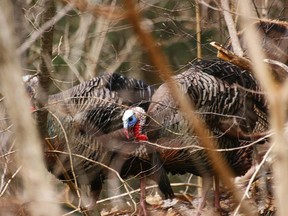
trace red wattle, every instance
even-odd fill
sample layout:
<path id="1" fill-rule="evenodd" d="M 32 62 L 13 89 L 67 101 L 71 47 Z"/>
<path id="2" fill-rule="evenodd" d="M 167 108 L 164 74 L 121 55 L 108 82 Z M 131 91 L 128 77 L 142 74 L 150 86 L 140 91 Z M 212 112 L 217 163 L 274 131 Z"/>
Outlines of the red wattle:
<path id="1" fill-rule="evenodd" d="M 137 122 L 134 127 L 134 131 L 135 139 L 138 141 L 147 141 L 148 139 L 148 137 L 144 134 L 141 133 L 142 127 L 139 123 L 140 122 Z"/>
<path id="2" fill-rule="evenodd" d="M 143 134 L 141 134 L 135 137 L 137 141 L 148 141 L 148 139 L 147 135 Z"/>

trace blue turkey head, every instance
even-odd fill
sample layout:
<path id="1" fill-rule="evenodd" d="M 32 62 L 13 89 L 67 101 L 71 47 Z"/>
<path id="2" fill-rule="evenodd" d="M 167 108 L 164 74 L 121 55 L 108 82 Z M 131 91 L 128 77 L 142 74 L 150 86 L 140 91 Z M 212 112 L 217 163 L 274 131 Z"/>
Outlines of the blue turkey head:
<path id="1" fill-rule="evenodd" d="M 125 111 L 123 117 L 122 116 L 123 126 L 124 132 L 127 138 L 129 139 L 129 130 L 130 130 L 134 127 L 137 122 L 137 119 L 135 114 L 133 110 L 129 109 Z"/>

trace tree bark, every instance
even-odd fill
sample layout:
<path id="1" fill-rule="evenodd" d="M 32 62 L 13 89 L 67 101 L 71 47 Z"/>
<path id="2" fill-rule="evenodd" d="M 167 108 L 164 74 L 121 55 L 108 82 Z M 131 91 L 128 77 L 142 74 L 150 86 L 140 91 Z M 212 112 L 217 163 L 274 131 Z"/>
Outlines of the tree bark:
<path id="1" fill-rule="evenodd" d="M 47 117 L 48 111 L 44 108 L 48 101 L 49 89 L 51 82 L 50 76 L 50 72 L 52 69 L 51 59 L 52 59 L 53 44 L 54 26 L 52 26 L 43 33 L 40 39 L 41 47 L 41 55 L 40 70 L 38 78 L 39 78 L 39 85 L 37 94 L 36 98 L 38 110 L 37 113 L 37 120 L 39 132 L 42 138 L 47 137 Z M 55 4 L 54 0 L 43 0 L 43 8 L 45 8 L 41 19 L 42 25 L 53 18 L 55 15 Z"/>

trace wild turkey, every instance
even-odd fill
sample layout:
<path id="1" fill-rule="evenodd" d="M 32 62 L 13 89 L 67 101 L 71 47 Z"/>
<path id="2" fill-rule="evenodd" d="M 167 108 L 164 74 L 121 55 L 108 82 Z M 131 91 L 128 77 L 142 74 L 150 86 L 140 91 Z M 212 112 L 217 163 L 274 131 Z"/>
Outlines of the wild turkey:
<path id="1" fill-rule="evenodd" d="M 288 46 L 288 22 L 276 20 L 267 20 L 263 19 L 265 20 L 260 20 L 252 24 L 260 35 L 261 42 L 263 49 L 263 51 L 268 59 L 279 61 L 287 65 L 288 60 L 288 56 L 287 52 Z M 242 31 L 238 33 L 238 38 L 239 36 L 241 46 L 243 49 L 245 56 L 247 53 L 247 45 L 243 37 L 243 33 L 247 30 L 243 29 Z M 233 51 L 231 40 L 228 40 L 225 46 L 228 49 Z"/>
<path id="2" fill-rule="evenodd" d="M 63 92 L 49 96 L 49 100 L 46 106 L 49 112 L 48 117 L 48 130 L 49 137 L 46 139 L 49 146 L 45 148 L 46 153 L 45 157 L 48 169 L 60 179 L 67 182 L 74 181 L 75 176 L 79 185 L 86 184 L 91 186 L 91 194 L 96 201 L 102 188 L 102 184 L 108 175 L 108 170 L 104 166 L 112 166 L 120 172 L 124 178 L 130 175 L 137 175 L 142 172 L 158 181 L 159 187 L 166 197 L 173 197 L 173 192 L 169 180 L 165 171 L 162 167 L 157 154 L 153 149 L 148 151 L 145 158 L 139 158 L 132 152 L 136 152 L 139 145 L 131 144 L 131 155 L 127 149 L 120 149 L 119 146 L 130 145 L 126 140 L 123 132 L 118 130 L 122 128 L 122 122 L 121 118 L 127 106 L 136 105 L 142 107 L 147 110 L 151 97 L 154 91 L 153 87 L 148 86 L 142 81 L 128 78 L 115 73 L 113 74 L 106 74 L 92 79 Z M 114 167 L 120 164 L 124 165 L 119 167 Z"/>
<path id="3" fill-rule="evenodd" d="M 252 134 L 256 132 L 262 132 L 266 130 L 268 126 L 267 119 L 267 108 L 262 95 L 257 93 L 260 89 L 256 81 L 250 73 L 224 61 L 216 60 L 200 60 L 193 63 L 190 69 L 180 74 L 173 77 L 181 91 L 191 99 L 196 111 L 211 131 L 211 137 L 217 141 L 218 149 L 227 149 L 219 154 L 231 168 L 236 177 L 242 175 L 251 167 L 253 149 L 251 147 L 228 150 L 232 148 L 243 147 L 253 138 Z M 158 88 L 153 96 L 147 114 L 151 119 L 145 124 L 138 122 L 138 127 L 142 128 L 148 135 L 149 140 L 155 142 L 160 146 L 168 147 L 168 150 L 160 147 L 157 149 L 164 164 L 165 169 L 173 174 L 177 174 L 192 173 L 203 177 L 203 189 L 208 189 L 207 183 L 212 176 L 217 175 L 206 152 L 199 139 L 195 136 L 194 129 L 189 127 L 188 121 L 184 117 L 179 109 L 179 102 L 174 100 L 166 83 L 165 83 Z M 130 136 L 135 134 L 135 120 L 137 110 L 133 108 L 126 111 L 123 117 L 123 123 L 124 129 L 130 131 Z M 203 208 L 208 190 L 204 190 L 202 196 L 203 200 L 199 207 Z M 172 147 L 181 147 L 184 149 L 172 149 Z M 215 204 L 220 208 L 220 203 Z"/>

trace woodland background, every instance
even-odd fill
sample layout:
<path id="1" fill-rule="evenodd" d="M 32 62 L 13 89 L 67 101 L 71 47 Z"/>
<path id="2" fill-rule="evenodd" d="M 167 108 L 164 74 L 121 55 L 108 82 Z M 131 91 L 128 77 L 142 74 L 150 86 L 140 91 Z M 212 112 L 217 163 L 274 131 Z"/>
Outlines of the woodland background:
<path id="1" fill-rule="evenodd" d="M 66 187 L 47 172 L 43 164 L 39 139 L 29 111 L 20 79 L 22 75 L 42 73 L 46 89 L 51 94 L 71 87 L 92 77 L 108 72 L 116 72 L 131 77 L 144 80 L 150 84 L 158 84 L 162 82 L 150 54 L 141 44 L 141 37 L 134 30 L 133 26 L 127 16 L 129 10 L 123 1 L 118 0 L 37 0 L 0 0 L 0 51 L 0 73 L 2 98 L 11 96 L 10 113 L 13 122 L 20 123 L 16 126 L 17 139 L 23 142 L 7 147 L 5 137 L 10 131 L 10 125 L 1 124 L 0 177 L 0 215 L 82 215 L 79 206 L 71 206 L 73 202 Z M 217 52 L 209 43 L 214 41 L 225 44 L 229 38 L 229 34 L 221 3 L 226 1 L 214 0 L 140 0 L 134 2 L 141 18 L 141 25 L 147 32 L 153 36 L 155 44 L 161 49 L 173 74 L 181 72 L 188 68 L 191 62 L 197 58 L 203 58 L 207 59 L 216 58 Z M 248 0 L 243 2 L 252 10 L 253 16 L 251 20 L 266 19 L 288 20 L 288 0 Z M 170 178 L 177 187 L 172 188 L 188 199 L 193 195 L 197 196 L 197 189 L 193 185 L 198 183 L 197 179 L 188 175 Z M 278 206 L 282 208 L 285 216 L 285 204 L 288 194 L 284 160 L 277 173 L 283 173 L 280 179 L 279 186 L 283 192 L 280 196 Z M 241 1 L 229 1 L 230 10 L 237 32 L 242 28 L 239 22 L 240 11 L 239 6 Z M 283 116 L 272 115 L 276 123 L 271 125 L 279 128 L 278 139 L 285 144 L 285 137 L 281 128 L 284 123 L 280 121 Z M 102 214 L 125 213 L 125 210 L 112 209 L 108 202 L 100 201 Z M 168 214 L 166 209 L 159 208 L 154 214 Z M 275 112 L 280 113 L 286 106 L 283 101 Z M 272 209 L 267 214 L 274 214 L 274 204 L 269 203 L 267 207 Z M 107 198 L 104 190 L 102 199 Z"/>

